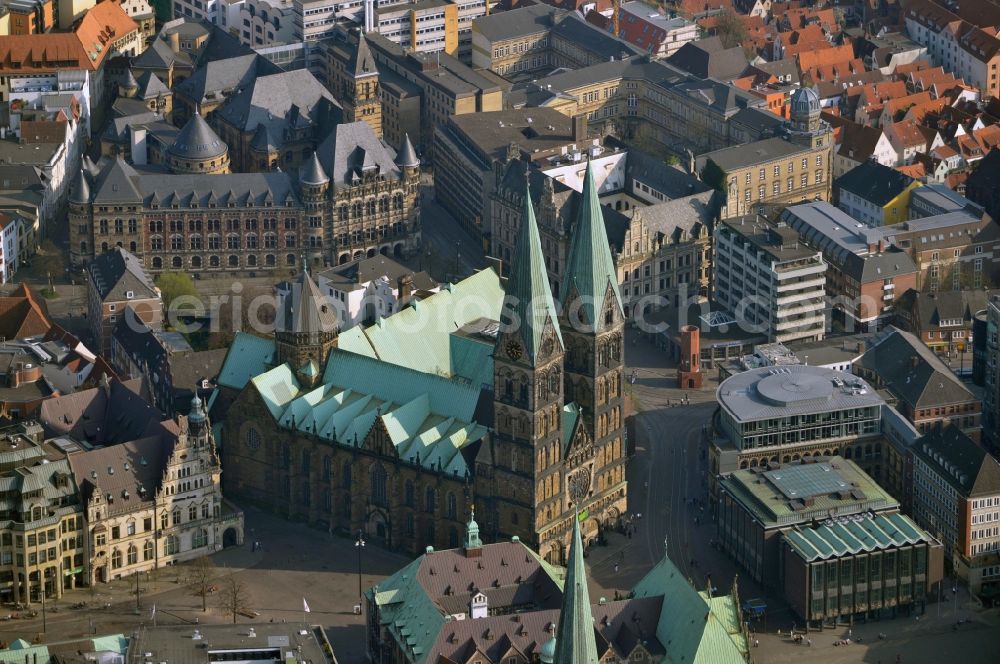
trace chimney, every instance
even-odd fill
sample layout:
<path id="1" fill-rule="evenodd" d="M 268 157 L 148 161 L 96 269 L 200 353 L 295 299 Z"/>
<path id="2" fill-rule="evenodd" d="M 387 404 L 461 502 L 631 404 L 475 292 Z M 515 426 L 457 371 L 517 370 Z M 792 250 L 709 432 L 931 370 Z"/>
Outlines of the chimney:
<path id="1" fill-rule="evenodd" d="M 582 142 L 586 139 L 587 129 L 587 119 L 585 115 L 573 116 L 573 140 L 577 142 Z"/>
<path id="2" fill-rule="evenodd" d="M 397 300 L 401 308 L 412 296 L 414 288 L 413 278 L 413 274 L 407 274 L 399 277 L 397 281 Z"/>
<path id="3" fill-rule="evenodd" d="M 169 43 L 171 50 L 175 53 L 180 53 L 180 47 L 179 32 L 173 32 L 168 34 Z"/>
<path id="4" fill-rule="evenodd" d="M 857 342 L 857 351 L 860 355 L 861 354 L 865 353 L 866 349 L 866 342 L 863 340 L 861 340 Z"/>
<path id="5" fill-rule="evenodd" d="M 884 238 L 878 240 L 878 251 L 880 252 L 884 252 L 886 247 Z"/>
<path id="6" fill-rule="evenodd" d="M 920 360 L 919 356 L 915 355 L 914 355 L 910 357 L 911 363 L 911 367 L 913 368 L 917 368 L 920 362 Z"/>

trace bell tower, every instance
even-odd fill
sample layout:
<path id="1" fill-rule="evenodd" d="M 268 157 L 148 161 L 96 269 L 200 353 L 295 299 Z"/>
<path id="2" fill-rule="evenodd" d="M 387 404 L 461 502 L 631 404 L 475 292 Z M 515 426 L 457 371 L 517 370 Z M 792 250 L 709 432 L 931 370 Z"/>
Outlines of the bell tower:
<path id="1" fill-rule="evenodd" d="M 320 376 L 330 350 L 337 345 L 339 326 L 338 314 L 310 276 L 307 265 L 303 262 L 302 270 L 297 281 L 285 284 L 286 290 L 281 295 L 275 319 L 276 360 L 278 364 L 288 363 L 306 383 L 314 383 Z"/>
<path id="2" fill-rule="evenodd" d="M 381 103 L 378 70 L 363 31 L 360 30 L 356 47 L 342 50 L 331 49 L 332 65 L 331 72 L 333 92 L 343 107 L 343 122 L 365 121 L 370 126 L 378 138 L 382 138 Z"/>
<path id="3" fill-rule="evenodd" d="M 593 447 L 587 451 L 571 442 L 567 450 L 567 489 L 574 514 L 597 519 L 583 523 L 585 538 L 594 537 L 599 527 L 613 525 L 626 508 L 626 498 L 624 422 L 622 393 L 624 349 L 624 311 L 592 167 L 588 164 L 580 203 L 566 263 L 560 324 L 566 341 L 565 390 L 567 403 L 573 402 L 578 406 L 585 437 Z"/>
<path id="4" fill-rule="evenodd" d="M 495 536 L 517 535 L 550 559 L 561 560 L 564 554 L 560 544 L 553 550 L 549 542 L 553 525 L 563 512 L 562 475 L 563 339 L 558 325 L 556 309 L 549 285 L 537 224 L 526 182 L 522 217 L 501 313 L 500 327 L 494 352 L 494 412 L 496 433 L 491 442 L 490 481 L 485 482 L 491 503 L 486 513 L 492 521 L 491 529 Z"/>

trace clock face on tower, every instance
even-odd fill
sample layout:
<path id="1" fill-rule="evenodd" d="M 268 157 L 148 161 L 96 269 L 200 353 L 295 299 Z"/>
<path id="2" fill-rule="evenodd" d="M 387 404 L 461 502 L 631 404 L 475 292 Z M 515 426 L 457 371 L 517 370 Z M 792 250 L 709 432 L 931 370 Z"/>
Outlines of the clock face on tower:
<path id="1" fill-rule="evenodd" d="M 512 339 L 507 342 L 505 349 L 508 356 L 515 361 L 521 359 L 523 352 L 521 346 L 517 341 Z"/>
<path id="2" fill-rule="evenodd" d="M 552 354 L 554 347 L 554 343 L 552 337 L 548 337 L 543 340 L 541 347 L 541 354 L 546 357 Z"/>

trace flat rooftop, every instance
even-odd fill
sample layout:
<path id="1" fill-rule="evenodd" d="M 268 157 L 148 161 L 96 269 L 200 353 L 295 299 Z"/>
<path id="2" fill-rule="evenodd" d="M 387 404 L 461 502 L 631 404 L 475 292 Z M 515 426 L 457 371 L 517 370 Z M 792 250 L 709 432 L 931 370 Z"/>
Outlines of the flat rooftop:
<path id="1" fill-rule="evenodd" d="M 780 263 L 788 261 L 802 261 L 818 257 L 819 251 L 808 246 L 800 240 L 798 232 L 788 226 L 773 224 L 765 218 L 758 215 L 749 215 L 721 221 L 761 251 L 771 256 L 775 261 Z"/>
<path id="2" fill-rule="evenodd" d="M 266 662 L 282 662 L 286 664 L 325 664 L 329 661 L 323 651 L 322 643 L 327 640 L 321 629 L 301 623 L 263 623 L 255 625 L 194 625 L 145 628 L 129 642 L 128 661 L 183 662 L 241 661 Z"/>
<path id="3" fill-rule="evenodd" d="M 822 251 L 832 254 L 847 252 L 862 256 L 868 254 L 868 246 L 886 238 L 885 229 L 872 228 L 858 221 L 842 210 L 825 201 L 820 201 L 790 206 L 781 215 L 781 220 L 797 231 L 804 240 Z"/>
<path id="4" fill-rule="evenodd" d="M 780 367 L 764 367 L 733 375 L 721 383 L 717 390 L 717 398 L 721 406 L 738 422 L 753 421 L 778 417 L 809 414 L 884 405 L 882 398 L 878 396 L 873 388 L 860 378 L 848 373 L 816 366 L 788 365 Z"/>
<path id="5" fill-rule="evenodd" d="M 766 528 L 783 527 L 841 516 L 899 509 L 899 503 L 853 462 L 836 456 L 811 459 L 786 465 L 775 464 L 769 468 L 739 470 L 721 478 L 720 483 L 723 489 Z"/>

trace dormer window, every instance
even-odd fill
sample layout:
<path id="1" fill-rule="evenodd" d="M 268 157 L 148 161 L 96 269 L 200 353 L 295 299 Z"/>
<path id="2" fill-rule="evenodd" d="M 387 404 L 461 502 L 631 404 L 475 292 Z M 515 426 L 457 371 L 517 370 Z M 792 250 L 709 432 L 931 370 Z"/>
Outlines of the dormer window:
<path id="1" fill-rule="evenodd" d="M 134 291 L 130 291 L 132 290 L 126 292 L 126 299 L 133 299 L 134 297 Z"/>

